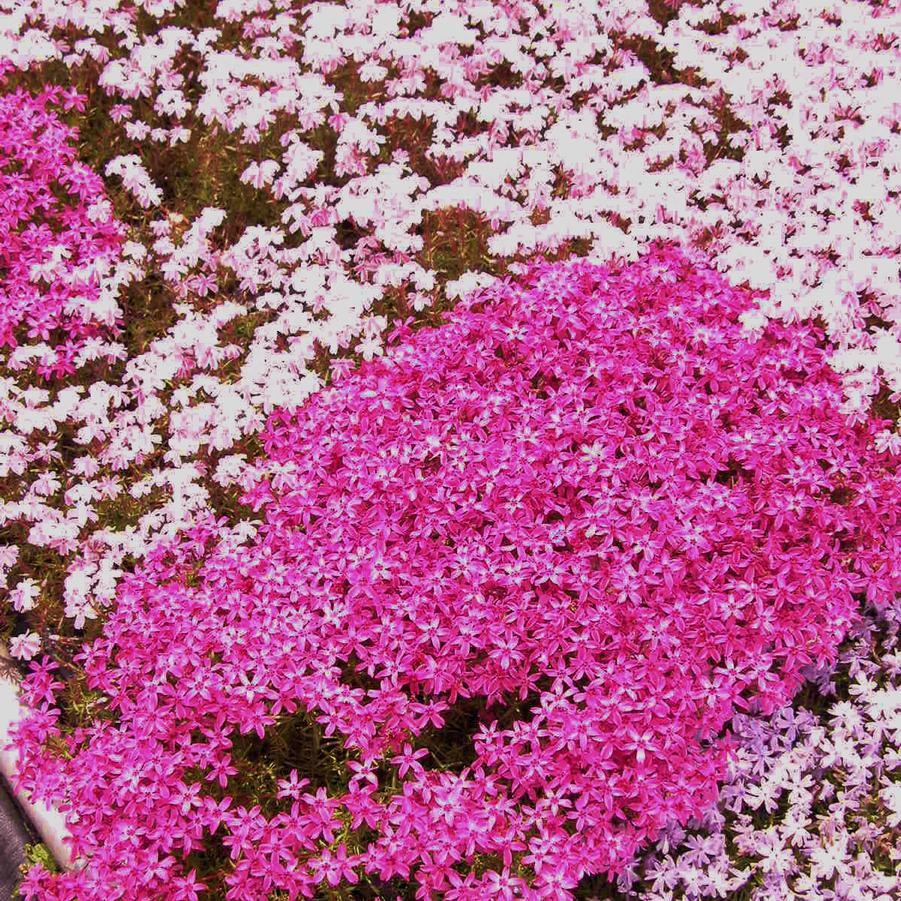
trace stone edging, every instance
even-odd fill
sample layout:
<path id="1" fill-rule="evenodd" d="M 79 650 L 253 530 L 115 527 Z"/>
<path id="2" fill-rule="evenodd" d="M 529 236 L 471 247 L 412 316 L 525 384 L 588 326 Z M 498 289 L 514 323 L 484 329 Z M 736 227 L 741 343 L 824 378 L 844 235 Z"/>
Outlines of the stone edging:
<path id="1" fill-rule="evenodd" d="M 62 814 L 40 802 L 32 802 L 21 792 L 13 789 L 13 779 L 16 771 L 17 753 L 12 749 L 7 749 L 12 725 L 24 717 L 25 711 L 19 700 L 17 680 L 13 668 L 7 664 L 9 659 L 6 647 L 0 643 L 0 775 L 34 830 L 59 864 L 66 869 L 72 868 L 71 855 L 64 840 L 69 834 Z"/>

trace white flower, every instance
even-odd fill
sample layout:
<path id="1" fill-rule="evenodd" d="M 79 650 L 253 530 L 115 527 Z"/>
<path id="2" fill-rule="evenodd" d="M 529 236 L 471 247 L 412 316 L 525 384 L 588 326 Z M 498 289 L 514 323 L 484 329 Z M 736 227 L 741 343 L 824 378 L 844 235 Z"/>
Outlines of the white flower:
<path id="1" fill-rule="evenodd" d="M 39 635 L 34 632 L 29 632 L 11 638 L 9 644 L 9 651 L 11 656 L 15 658 L 27 661 L 32 659 L 40 649 L 41 645 L 41 640 Z"/>
<path id="2" fill-rule="evenodd" d="M 40 595 L 40 586 L 32 579 L 27 578 L 21 580 L 10 593 L 10 599 L 15 610 L 21 613 L 32 610 L 35 606 L 36 601 Z"/>

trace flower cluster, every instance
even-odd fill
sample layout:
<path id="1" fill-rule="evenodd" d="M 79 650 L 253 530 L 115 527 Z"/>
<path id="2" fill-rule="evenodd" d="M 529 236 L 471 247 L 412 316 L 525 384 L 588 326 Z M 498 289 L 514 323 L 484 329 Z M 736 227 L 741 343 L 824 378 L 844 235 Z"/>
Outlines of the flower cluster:
<path id="1" fill-rule="evenodd" d="M 380 288 L 390 274 L 422 292 L 436 268 L 417 259 L 424 214 L 464 207 L 493 225 L 488 251 L 500 257 L 584 238 L 595 254 L 634 253 L 645 243 L 662 238 L 691 238 L 715 247 L 722 265 L 774 293 L 770 313 L 823 315 L 833 336 L 849 344 L 844 364 L 884 374 L 899 388 L 897 333 L 898 171 L 892 155 L 900 112 L 891 88 L 898 68 L 897 17 L 891 5 L 833 0 L 688 4 L 582 2 L 578 4 L 390 2 L 294 3 L 221 2 L 211 13 L 190 15 L 184 3 L 95 0 L 67 8 L 49 0 L 17 1 L 5 24 L 5 55 L 22 70 L 57 59 L 104 90 L 131 146 L 107 170 L 120 175 L 143 207 L 163 199 L 138 154 L 142 145 L 176 150 L 217 129 L 236 136 L 242 181 L 280 201 L 283 235 L 325 230 L 314 245 L 345 270 L 370 259 Z M 351 230 L 352 255 L 335 229 Z"/>
<path id="2" fill-rule="evenodd" d="M 66 465 L 41 467 L 62 489 L 6 511 L 4 520 L 27 530 L 27 555 L 11 579 L 36 579 L 79 626 L 111 600 L 122 571 L 157 540 L 212 515 L 234 513 L 235 471 L 273 407 L 295 404 L 320 387 L 336 354 L 380 354 L 388 322 L 445 303 L 464 284 L 481 283 L 531 254 L 634 257 L 655 240 L 703 246 L 722 269 L 766 292 L 748 318 L 819 316 L 833 342 L 849 405 L 858 410 L 901 389 L 898 292 L 899 210 L 897 14 L 890 4 L 853 0 L 691 3 L 632 0 L 537 4 L 527 0 L 355 0 L 351 2 L 124 0 L 0 0 L 0 52 L 14 79 L 44 81 L 62 76 L 88 97 L 84 117 L 93 168 L 105 174 L 135 241 L 103 294 L 105 315 L 112 315 L 115 297 L 129 314 L 123 364 L 98 374 L 88 398 L 68 394 L 62 407 L 33 394 L 14 432 L 28 449 L 1 450 L 6 467 L 20 473 L 23 456 L 65 454 Z M 36 562 L 61 554 L 66 578 L 48 579 Z M 878 440 L 886 447 L 901 448 L 898 432 L 887 428 Z M 141 265 L 149 275 L 130 292 L 124 285 Z M 84 477 L 103 487 L 81 490 Z"/>
<path id="3" fill-rule="evenodd" d="M 204 886 L 249 901 L 283 890 L 293 897 L 362 883 L 379 896 L 398 896 L 405 885 L 420 898 L 566 898 L 590 874 L 620 872 L 648 839 L 709 809 L 728 761 L 728 725 L 738 712 L 774 712 L 795 693 L 811 665 L 831 661 L 863 602 L 888 610 L 901 586 L 901 474 L 873 440 L 884 421 L 843 416 L 841 386 L 819 326 L 773 323 L 750 337 L 741 322 L 755 301 L 692 255 L 662 246 L 635 262 L 543 264 L 467 297 L 440 328 L 394 330 L 389 355 L 364 364 L 298 409 L 274 412 L 262 437 L 265 450 L 243 498 L 265 518 L 257 525 L 209 521 L 154 549 L 124 583 L 100 636 L 84 649 L 82 698 L 92 715 L 73 727 L 53 702 L 63 687 L 49 661 L 35 667 L 25 686 L 33 714 L 18 733 L 23 786 L 72 810 L 73 851 L 85 867 L 59 877 L 33 867 L 24 886 L 26 898 L 195 898 Z M 288 735 L 287 767 L 273 770 L 271 750 Z"/>
<path id="4" fill-rule="evenodd" d="M 51 548 L 65 555 L 77 548 L 79 533 L 97 518 L 91 502 L 114 488 L 100 479 L 90 481 L 100 470 L 90 456 L 98 438 L 90 413 L 111 388 L 96 376 L 121 364 L 127 350 L 119 340 L 123 318 L 117 294 L 137 273 L 125 256 L 124 228 L 116 218 L 100 177 L 76 158 L 75 132 L 60 116 L 83 107 L 84 98 L 74 92 L 49 87 L 35 95 L 19 89 L 0 94 L 0 364 L 0 417 L 7 429 L 0 443 L 0 525 L 8 536 L 16 523 L 21 529 L 18 545 L 0 544 L 0 586 L 5 587 L 24 547 Z M 11 605 L 18 614 L 33 610 L 41 590 L 35 579 L 21 578 L 10 593 Z M 12 654 L 26 658 L 36 653 L 41 637 L 32 632 L 13 639 Z M 89 452 L 64 472 L 64 448 L 80 425 L 76 438 Z"/>
<path id="5" fill-rule="evenodd" d="M 107 342 L 121 318 L 114 296 L 100 290 L 101 283 L 120 253 L 124 232 L 114 217 L 99 177 L 76 158 L 71 129 L 60 121 L 55 108 L 80 109 L 85 98 L 51 87 L 35 97 L 19 90 L 0 97 L 0 249 L 0 346 L 9 352 L 4 362 L 11 371 L 29 370 L 46 379 L 71 374 L 88 360 L 115 355 Z"/>
<path id="6" fill-rule="evenodd" d="M 443 551 L 432 536 L 389 534 L 374 551 L 360 538 L 359 559 L 319 558 L 298 530 L 327 549 L 348 533 L 326 496 L 376 532 L 427 503 L 404 454 L 425 436 L 367 432 L 375 474 L 357 450 L 324 463 L 317 441 L 346 444 L 359 391 L 406 395 L 392 368 L 375 384 L 370 369 L 312 406 L 308 433 L 300 419 L 274 415 L 263 438 L 276 463 L 260 463 L 258 434 L 277 408 L 291 408 L 344 371 L 382 353 L 386 331 L 410 316 L 418 324 L 532 256 L 637 257 L 658 240 L 702 248 L 733 283 L 752 287 L 730 341 L 780 341 L 802 363 L 764 357 L 764 384 L 730 395 L 731 387 L 674 367 L 699 404 L 742 404 L 773 390 L 827 392 L 816 428 L 849 437 L 824 360 L 840 373 L 843 412 L 875 410 L 896 420 L 901 388 L 898 9 L 875 0 L 0 0 L 0 626 L 13 657 L 58 652 L 68 667 L 85 628 L 96 636 L 108 606 L 113 616 L 86 681 L 67 668 L 60 711 L 32 728 L 31 754 L 56 727 L 71 744 L 67 776 L 49 759 L 30 773 L 58 797 L 70 797 L 88 869 L 69 879 L 78 898 L 144 892 L 192 897 L 192 853 L 204 849 L 201 879 L 237 898 L 262 890 L 260 879 L 291 888 L 362 880 L 388 896 L 408 877 L 422 894 L 554 892 L 597 866 L 621 870 L 631 851 L 672 817 L 681 820 L 700 809 L 655 807 L 663 793 L 678 798 L 695 775 L 700 806 L 726 746 L 692 745 L 707 723 L 712 735 L 753 692 L 766 709 L 789 696 L 807 669 L 804 656 L 829 653 L 852 619 L 862 579 L 885 617 L 896 577 L 893 545 L 855 544 L 889 498 L 824 451 L 819 474 L 804 453 L 817 436 L 796 433 L 798 409 L 778 425 L 735 430 L 731 409 L 710 420 L 728 447 L 689 521 L 666 523 L 678 546 L 659 544 L 662 483 L 679 443 L 699 434 L 659 405 L 650 413 L 640 383 L 632 405 L 604 413 L 622 433 L 584 452 L 565 444 L 549 454 L 533 408 L 503 406 L 515 391 L 491 367 L 475 377 L 468 361 L 449 385 L 466 411 L 491 397 L 487 425 L 454 420 L 463 437 L 422 459 L 435 511 L 449 518 Z M 759 896 L 790 892 L 816 899 L 806 875 L 840 895 L 855 878 L 860 892 L 890 893 L 883 837 L 863 820 L 896 821 L 892 786 L 892 636 L 843 659 L 855 676 L 866 675 L 838 712 L 736 720 L 740 771 L 724 795 L 728 807 L 677 855 L 681 826 L 669 830 L 646 891 L 719 894 L 756 881 Z M 674 726 L 689 743 L 663 755 L 648 694 L 618 698 L 626 717 L 607 758 L 594 759 L 607 689 L 582 697 L 593 666 L 646 692 L 676 688 L 681 670 L 661 672 L 640 655 L 680 648 L 696 622 L 628 587 L 679 594 L 696 576 L 719 625 L 676 660 L 698 679 L 712 678 L 712 710 L 698 712 L 689 693 Z M 740 515 L 800 546 L 753 615 L 721 599 L 717 569 L 736 521 L 714 505 L 729 497 Z M 557 492 L 560 478 L 619 480 L 607 492 L 629 509 L 556 501 L 529 482 L 524 511 L 495 509 L 497 485 L 474 475 L 467 443 L 484 434 L 489 457 L 509 440 Z M 558 328 L 545 318 L 562 302 L 543 274 L 544 310 L 514 315 L 526 336 L 546 327 L 547 350 L 528 344 L 535 391 L 572 413 L 579 401 L 560 390 L 595 392 L 609 370 L 544 383 Z M 571 625 L 595 590 L 640 607 L 618 626 L 623 645 L 602 648 Z M 616 538 L 590 576 L 573 561 L 602 539 L 600 530 L 573 543 L 583 515 L 625 516 L 632 545 Z M 457 597 L 453 584 L 526 574 L 538 588 L 502 614 L 502 604 L 519 583 L 490 583 L 481 597 Z M 795 595 L 798 566 L 810 577 L 839 580 L 795 620 L 780 604 Z M 461 322 L 405 345 L 441 370 L 441 340 L 473 350 Z M 767 484 L 763 497 L 789 505 L 777 524 L 746 481 L 786 469 L 797 497 Z M 236 566 L 265 585 L 270 614 L 245 586 L 231 600 L 248 604 L 241 615 L 222 609 Z M 579 767 L 616 768 L 626 787 L 606 787 L 601 814 Z M 449 602 L 469 610 L 452 626 L 423 568 L 445 562 Z M 280 658 L 265 641 L 292 644 L 305 670 L 289 686 L 274 672 Z M 668 252 L 613 278 L 660 279 L 683 264 Z M 509 862 L 498 844 L 470 849 L 455 816 L 492 836 L 508 830 Z M 554 503 L 546 537 L 512 540 L 536 512 L 528 503 Z M 859 421 L 878 449 L 901 450 L 898 427 Z M 288 619 L 300 584 L 317 657 Z M 271 770 L 289 744 L 318 749 L 296 761 L 302 778 Z M 447 797 L 450 819 L 442 827 L 419 816 L 434 797 Z M 209 747 L 187 728 L 215 702 L 224 720 L 205 721 Z M 215 628 L 239 644 L 222 670 Z M 420 570 L 390 556 L 426 543 Z M 303 818 L 333 811 L 336 840 Z M 443 417 L 452 401 L 433 385 L 409 401 L 432 397 Z M 293 849 L 279 865 L 302 876 L 272 875 L 272 847 Z M 536 764 L 547 807 L 517 767 Z M 554 842 L 575 834 L 571 858 L 558 862 Z M 388 630 L 374 649 L 366 631 L 382 615 Z M 766 462 L 765 440 L 798 451 Z M 35 675 L 36 700 L 52 687 L 48 670 Z M 151 552 L 117 602 L 119 580 Z M 188 701 L 173 689 L 186 659 Z M 504 281 L 492 297 L 525 303 Z M 720 636 L 731 657 L 703 657 Z M 785 779 L 816 780 L 802 791 L 783 791 Z M 767 547 L 768 566 L 796 545 Z M 127 616 L 164 637 L 152 645 Z M 587 367 L 609 344 L 598 331 Z M 586 747 L 568 748 L 574 730 L 586 730 Z M 598 835 L 613 836 L 586 868 Z M 213 560 L 188 563 L 197 542 Z M 336 565 L 359 581 L 334 581 Z"/>
<path id="7" fill-rule="evenodd" d="M 618 882 L 624 898 L 658 901 L 727 897 L 744 889 L 754 901 L 788 897 L 816 901 L 834 897 L 888 900 L 901 891 L 901 797 L 897 775 L 901 766 L 901 655 L 899 649 L 901 610 L 896 603 L 878 614 L 870 610 L 855 627 L 853 636 L 834 665 L 816 668 L 817 694 L 806 702 L 825 709 L 819 716 L 806 707 L 781 709 L 770 719 L 740 715 L 732 723 L 738 743 L 731 776 L 721 791 L 721 803 L 691 829 L 672 827 L 643 861 L 622 874 Z"/>

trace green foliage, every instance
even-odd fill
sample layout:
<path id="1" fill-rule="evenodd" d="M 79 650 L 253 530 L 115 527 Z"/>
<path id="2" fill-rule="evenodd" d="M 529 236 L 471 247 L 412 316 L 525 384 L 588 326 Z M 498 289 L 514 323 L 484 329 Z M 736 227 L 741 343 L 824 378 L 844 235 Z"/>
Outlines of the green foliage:
<path id="1" fill-rule="evenodd" d="M 60 872 L 60 868 L 49 849 L 41 842 L 26 844 L 24 848 L 25 856 L 25 862 L 18 868 L 23 878 L 27 876 L 32 867 L 38 866 L 47 871 L 55 873 Z M 20 897 L 20 892 L 17 890 L 14 897 Z"/>

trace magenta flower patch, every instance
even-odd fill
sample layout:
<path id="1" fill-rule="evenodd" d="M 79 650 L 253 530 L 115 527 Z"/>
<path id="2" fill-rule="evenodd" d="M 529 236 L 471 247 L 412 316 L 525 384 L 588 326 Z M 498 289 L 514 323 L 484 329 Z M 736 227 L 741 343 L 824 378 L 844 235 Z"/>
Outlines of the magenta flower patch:
<path id="1" fill-rule="evenodd" d="M 51 87 L 34 96 L 21 89 L 0 96 L 0 349 L 31 345 L 29 353 L 7 363 L 13 369 L 33 368 L 46 378 L 71 374 L 82 362 L 95 358 L 106 350 L 103 340 L 114 334 L 121 314 L 113 298 L 100 296 L 100 280 L 118 256 L 124 237 L 98 175 L 76 158 L 75 131 L 59 119 L 58 110 L 83 109 L 84 99 L 75 92 Z"/>
<path id="2" fill-rule="evenodd" d="M 274 414 L 264 435 L 268 473 L 245 497 L 266 519 L 250 542 L 214 523 L 157 552 L 126 582 L 102 636 L 84 654 L 91 687 L 104 695 L 94 726 L 62 735 L 51 672 L 41 668 L 29 680 L 36 713 L 20 735 L 25 783 L 71 804 L 76 853 L 87 861 L 83 871 L 58 877 L 31 870 L 29 898 L 190 898 L 215 879 L 233 899 L 264 899 L 277 888 L 306 898 L 329 886 L 365 885 L 389 899 L 408 889 L 420 898 L 569 898 L 583 875 L 619 871 L 664 825 L 700 814 L 713 803 L 728 751 L 728 723 L 737 711 L 774 709 L 799 687 L 805 666 L 831 658 L 864 599 L 879 606 L 901 587 L 898 473 L 871 441 L 882 421 L 851 422 L 839 412 L 842 395 L 818 326 L 772 324 L 752 336 L 739 323 L 754 299 L 681 251 L 666 247 L 630 265 L 546 264 L 469 299 L 439 329 L 398 330 L 388 357 L 365 364 L 298 410 Z M 241 776 L 233 745 L 255 734 L 260 742 L 292 716 L 315 722 L 344 769 L 341 785 L 316 783 L 302 769 L 278 774 L 268 809 L 240 804 Z M 224 861 L 213 872 L 195 870 L 214 843 Z M 455 744 L 459 754 L 437 760 L 430 749 Z M 50 753 L 52 737 L 63 737 L 68 754 Z"/>

